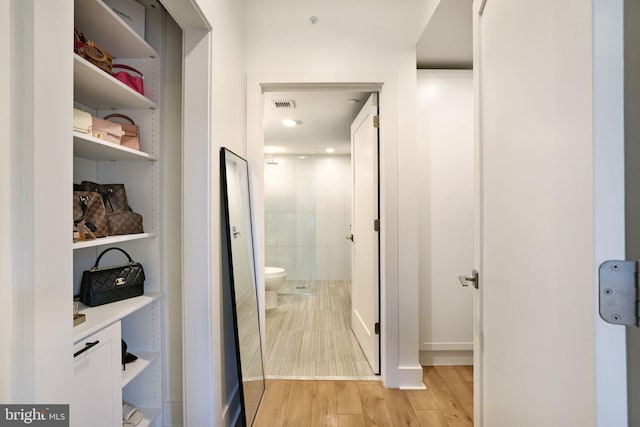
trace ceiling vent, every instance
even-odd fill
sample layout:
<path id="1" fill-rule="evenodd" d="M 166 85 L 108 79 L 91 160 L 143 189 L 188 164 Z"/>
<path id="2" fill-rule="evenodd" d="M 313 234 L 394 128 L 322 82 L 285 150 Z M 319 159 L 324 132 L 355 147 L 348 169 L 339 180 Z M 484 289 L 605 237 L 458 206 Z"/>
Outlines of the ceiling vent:
<path id="1" fill-rule="evenodd" d="M 271 101 L 275 108 L 280 109 L 294 109 L 296 108 L 296 104 L 294 100 L 273 100 Z"/>

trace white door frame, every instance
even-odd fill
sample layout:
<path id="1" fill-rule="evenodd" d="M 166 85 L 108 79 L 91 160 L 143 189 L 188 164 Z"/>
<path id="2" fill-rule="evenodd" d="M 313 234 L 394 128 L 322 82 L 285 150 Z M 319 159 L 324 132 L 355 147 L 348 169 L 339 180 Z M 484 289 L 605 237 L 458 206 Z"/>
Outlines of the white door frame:
<path id="1" fill-rule="evenodd" d="M 227 400 L 222 391 L 222 381 L 224 370 L 221 357 L 222 335 L 220 327 L 222 303 L 219 292 L 215 292 L 214 271 L 219 269 L 219 254 L 220 250 L 219 213 L 212 210 L 214 201 L 219 202 L 219 188 L 214 184 L 212 173 L 218 163 L 216 150 L 211 150 L 212 92 L 212 26 L 194 2 L 185 2 L 181 0 L 160 0 L 183 31 L 183 46 L 182 173 L 182 282 L 183 386 L 183 425 L 216 425 L 232 415 L 225 407 Z"/>
<path id="2" fill-rule="evenodd" d="M 264 195 L 262 189 L 264 137 L 262 124 L 263 92 L 270 91 L 316 89 L 357 90 L 380 93 L 380 195 L 381 225 L 380 248 L 381 257 L 380 270 L 381 367 L 383 384 L 391 388 L 424 388 L 422 381 L 422 369 L 418 362 L 417 343 L 417 304 L 415 313 L 411 313 L 410 307 L 400 312 L 400 300 L 402 296 L 399 291 L 400 263 L 398 252 L 400 247 L 398 200 L 398 164 L 399 150 L 397 146 L 398 134 L 398 81 L 396 73 L 380 71 L 350 71 L 315 70 L 305 71 L 249 73 L 247 77 L 247 156 L 250 166 L 251 195 L 254 207 L 252 220 L 255 228 L 257 283 L 263 283 L 264 257 Z M 261 312 L 261 327 L 264 331 L 264 288 L 259 286 L 258 299 Z M 411 339 L 415 334 L 413 354 L 405 343 Z M 413 324 L 402 321 L 410 317 Z M 408 359 L 416 363 L 406 363 Z"/>

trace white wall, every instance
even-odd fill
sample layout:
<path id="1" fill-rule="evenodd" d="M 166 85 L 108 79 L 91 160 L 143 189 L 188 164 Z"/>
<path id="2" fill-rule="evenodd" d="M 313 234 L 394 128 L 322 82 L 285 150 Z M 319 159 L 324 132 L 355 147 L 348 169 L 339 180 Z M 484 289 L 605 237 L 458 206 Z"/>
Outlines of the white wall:
<path id="1" fill-rule="evenodd" d="M 200 90 L 210 90 L 210 137 L 209 143 L 210 163 L 210 224 L 212 288 L 209 295 L 211 306 L 210 328 L 213 335 L 211 346 L 213 370 L 211 378 L 204 378 L 202 385 L 208 385 L 213 391 L 213 408 L 203 401 L 197 410 L 212 413 L 211 421 L 197 420 L 194 425 L 234 425 L 239 409 L 238 383 L 234 364 L 235 360 L 232 326 L 231 319 L 223 315 L 223 299 L 221 255 L 220 180 L 220 147 L 224 146 L 245 157 L 244 111 L 245 87 L 244 43 L 243 24 L 244 2 L 228 0 L 195 0 L 212 28 L 210 43 L 210 67 L 208 71 L 211 81 L 211 88 L 204 87 Z"/>
<path id="2" fill-rule="evenodd" d="M 277 165 L 266 164 L 264 171 L 265 225 L 266 250 L 265 255 L 266 265 L 286 268 L 288 280 L 351 280 L 351 247 L 345 238 L 349 233 L 351 218 L 351 187 L 350 156 L 339 156 L 307 156 L 303 159 L 293 156 L 274 156 L 273 160 Z"/>
<path id="3" fill-rule="evenodd" d="M 428 365 L 459 364 L 472 364 L 473 336 L 473 290 L 460 285 L 457 275 L 469 275 L 473 267 L 474 150 L 473 143 L 473 86 L 471 70 L 418 70 L 418 134 L 419 182 L 423 183 L 418 194 L 420 218 L 419 227 L 420 339 L 421 363 Z"/>
<path id="4" fill-rule="evenodd" d="M 12 187 L 12 145 L 4 143 L 0 145 L 0 182 L 4 183 L 0 188 L 0 204 L 2 211 L 0 217 L 4 219 L 0 223 L 0 234 L 5 237 L 0 241 L 0 269 L 3 273 L 4 286 L 0 287 L 0 301 L 4 302 L 0 315 L 0 329 L 6 343 L 13 344 L 15 335 L 13 310 L 14 302 L 13 276 L 11 251 L 13 217 L 11 213 Z M 11 7 L 11 2 L 4 2 L 0 3 L 0 55 L 8 60 L 0 62 L 0 141 L 11 141 L 14 130 L 12 89 L 11 82 L 15 76 L 12 65 L 14 61 L 13 52 L 14 31 Z M 12 349 L 14 345 L 3 345 L 0 352 L 0 401 L 9 402 L 13 400 L 11 394 L 14 387 L 14 380 L 12 376 L 15 355 Z"/>
<path id="5" fill-rule="evenodd" d="M 375 91 L 380 85 L 381 131 L 381 241 L 382 379 L 388 387 L 422 387 L 421 370 L 418 361 L 418 288 L 416 170 L 415 92 L 416 88 L 415 61 L 415 44 L 423 29 L 425 10 L 423 2 L 416 0 L 405 2 L 402 7 L 381 0 L 344 2 L 336 0 L 316 3 L 282 0 L 268 2 L 249 0 L 246 7 L 246 62 L 249 75 L 247 88 L 248 104 L 248 156 L 257 163 L 262 158 L 261 107 L 261 91 L 285 83 L 318 83 L 322 84 L 351 83 L 368 84 L 367 91 Z M 264 213 L 260 193 L 257 198 L 258 225 L 261 229 Z M 318 25 L 312 25 L 309 21 L 310 16 L 318 17 Z M 264 236 L 258 233 L 258 245 L 264 245 Z M 262 169 L 256 175 L 259 186 Z"/>
<path id="6" fill-rule="evenodd" d="M 7 319 L 11 332 L 7 333 L 6 349 L 0 359 L 3 374 L 10 368 L 10 374 L 2 383 L 3 402 L 28 402 L 69 403 L 68 386 L 72 368 L 69 345 L 72 341 L 71 331 L 72 289 L 61 285 L 72 281 L 72 257 L 71 240 L 65 228 L 50 225 L 67 223 L 72 207 L 61 202 L 68 194 L 64 186 L 51 185 L 52 181 L 63 183 L 71 181 L 71 110 L 51 108 L 51 100 L 71 107 L 73 94 L 72 50 L 64 50 L 69 39 L 67 29 L 73 26 L 72 2 L 68 0 L 45 2 L 32 0 L 3 2 L 2 10 L 6 25 L 2 31 L 3 53 L 12 52 L 1 68 L 4 76 L 12 75 L 10 97 L 1 99 L 2 108 L 9 106 L 11 125 L 2 128 L 9 133 L 2 143 L 3 160 L 11 164 L 4 171 L 2 201 L 11 200 L 3 206 L 3 222 L 12 229 L 3 244 L 2 263 L 11 267 L 2 271 L 4 284 L 9 289 L 3 292 L 3 320 Z M 51 84 L 51 64 L 56 64 L 56 84 Z M 11 252 L 10 257 L 4 252 L 9 247 Z"/>

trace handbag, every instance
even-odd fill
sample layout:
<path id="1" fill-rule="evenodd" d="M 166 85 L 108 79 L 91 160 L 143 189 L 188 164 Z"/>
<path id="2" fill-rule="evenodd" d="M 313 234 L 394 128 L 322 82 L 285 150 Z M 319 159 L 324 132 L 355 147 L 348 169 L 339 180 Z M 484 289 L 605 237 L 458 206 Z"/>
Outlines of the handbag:
<path id="1" fill-rule="evenodd" d="M 128 211 L 132 210 L 128 203 L 126 191 L 124 184 L 99 184 L 89 181 L 82 181 L 80 187 L 82 191 L 98 193 L 101 196 L 107 213 L 110 214 L 115 212 Z"/>
<path id="2" fill-rule="evenodd" d="M 144 285 L 145 275 L 143 267 L 140 263 L 134 262 L 128 253 L 120 248 L 109 248 L 101 252 L 92 268 L 83 272 L 80 289 L 80 301 L 86 305 L 92 307 L 139 296 L 144 294 Z M 100 267 L 99 263 L 104 254 L 113 250 L 117 250 L 123 253 L 127 257 L 128 262 L 124 264 L 107 267 Z"/>
<path id="3" fill-rule="evenodd" d="M 122 211 L 116 212 L 107 215 L 107 219 L 110 235 L 119 235 L 143 233 L 143 216 L 137 213 L 129 211 Z"/>
<path id="4" fill-rule="evenodd" d="M 92 116 L 92 135 L 97 138 L 105 140 L 116 144 L 120 144 L 123 132 L 121 124 L 107 120 Z"/>
<path id="5" fill-rule="evenodd" d="M 85 227 L 91 231 L 95 237 L 105 237 L 109 235 L 109 231 L 106 211 L 102 197 L 97 193 L 82 191 L 73 191 L 73 216 L 74 226 L 82 228 Z"/>
<path id="6" fill-rule="evenodd" d="M 112 58 L 111 54 L 97 45 L 93 42 L 85 38 L 84 34 L 75 29 L 74 30 L 74 52 L 96 66 L 109 74 L 112 74 Z"/>
<path id="7" fill-rule="evenodd" d="M 144 77 L 142 73 L 138 70 L 132 67 L 125 64 L 113 64 L 112 67 L 113 69 L 117 68 L 132 71 L 140 75 L 140 77 L 136 76 L 130 74 L 125 71 L 119 71 L 113 74 L 114 77 L 132 89 L 143 95 L 144 95 L 144 90 L 143 81 Z"/>
<path id="8" fill-rule="evenodd" d="M 87 112 L 74 108 L 73 123 L 73 130 L 79 132 L 87 134 L 91 133 L 92 125 L 92 116 Z"/>
<path id="9" fill-rule="evenodd" d="M 122 131 L 122 136 L 120 141 L 120 145 L 137 150 L 140 150 L 139 128 L 131 118 L 123 114 L 113 113 L 115 114 L 110 114 L 104 117 L 105 120 L 110 120 L 113 118 L 120 118 L 128 121 L 130 123 L 125 123 L 117 122 L 121 125 Z"/>

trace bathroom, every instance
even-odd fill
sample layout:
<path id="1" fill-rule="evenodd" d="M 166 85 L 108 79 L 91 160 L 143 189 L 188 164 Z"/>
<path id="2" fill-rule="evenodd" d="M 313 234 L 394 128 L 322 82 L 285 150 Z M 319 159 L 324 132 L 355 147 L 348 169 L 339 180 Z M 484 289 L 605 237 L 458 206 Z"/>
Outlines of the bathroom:
<path id="1" fill-rule="evenodd" d="M 264 100 L 264 167 L 266 322 L 265 371 L 269 378 L 324 378 L 347 377 L 368 378 L 374 374 L 351 330 L 351 233 L 352 213 L 351 124 L 371 94 L 362 92 L 340 91 L 304 91 L 300 92 L 266 92 Z"/>

